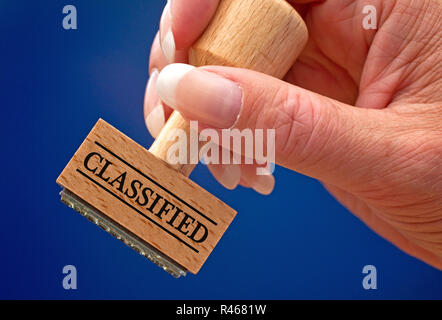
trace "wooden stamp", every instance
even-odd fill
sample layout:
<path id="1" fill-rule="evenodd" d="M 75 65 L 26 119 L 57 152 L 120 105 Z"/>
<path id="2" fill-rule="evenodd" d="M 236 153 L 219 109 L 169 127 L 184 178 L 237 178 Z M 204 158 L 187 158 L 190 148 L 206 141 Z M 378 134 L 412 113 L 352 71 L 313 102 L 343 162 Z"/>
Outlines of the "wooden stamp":
<path id="1" fill-rule="evenodd" d="M 236 215 L 234 210 L 197 185 L 188 178 L 195 165 L 191 164 L 170 165 L 166 162 L 167 150 L 173 142 L 168 140 L 169 132 L 178 128 L 189 134 L 189 124 L 178 112 L 174 112 L 153 145 L 148 151 L 101 119 L 96 124 L 57 180 L 58 185 L 63 186 L 62 201 L 176 277 L 184 276 L 188 270 L 196 275 Z M 213 20 L 189 53 L 190 63 L 196 66 L 209 65 L 224 65 L 252 69 L 280 78 L 286 74 L 305 45 L 308 37 L 305 24 L 292 7 L 282 0 L 222 0 Z"/>

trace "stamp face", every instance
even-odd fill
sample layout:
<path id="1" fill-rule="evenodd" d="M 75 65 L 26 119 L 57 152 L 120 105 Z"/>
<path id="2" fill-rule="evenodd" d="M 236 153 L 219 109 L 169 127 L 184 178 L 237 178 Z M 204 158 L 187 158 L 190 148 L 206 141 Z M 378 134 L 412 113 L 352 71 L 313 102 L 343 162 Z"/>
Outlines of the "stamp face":
<path id="1" fill-rule="evenodd" d="M 153 155 L 145 149 L 104 121 L 100 119 L 76 153 L 58 178 L 56 182 L 96 209 L 194 274 L 197 273 L 236 215 L 234 210 Z"/>

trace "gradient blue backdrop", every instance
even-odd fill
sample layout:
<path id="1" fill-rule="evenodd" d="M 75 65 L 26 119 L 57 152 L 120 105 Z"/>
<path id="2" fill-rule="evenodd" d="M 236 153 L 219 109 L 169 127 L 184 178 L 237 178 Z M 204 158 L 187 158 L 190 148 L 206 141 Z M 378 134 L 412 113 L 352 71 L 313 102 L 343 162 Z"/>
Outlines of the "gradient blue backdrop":
<path id="1" fill-rule="evenodd" d="M 60 202 L 55 180 L 99 117 L 103 118 L 146 147 L 153 142 L 144 125 L 142 106 L 145 85 L 148 77 L 148 55 L 165 1 L 102 1 L 94 0 L 72 1 L 46 1 L 0 0 L 0 99 L 2 114 L 2 126 L 0 248 L 0 298 L 58 298 L 213 299 L 238 299 L 356 298 L 361 299 L 386 298 L 442 298 L 442 273 L 405 254 L 375 234 L 339 204 L 314 180 L 278 167 L 276 171 L 277 187 L 271 197 L 263 197 L 243 188 L 227 192 L 215 182 L 205 167 L 201 166 L 193 173 L 192 179 L 236 209 L 239 214 L 199 274 L 176 280 Z M 378 272 L 378 291 L 365 291 L 362 287 L 362 267 L 367 264 L 376 265 Z M 78 291 L 67 291 L 62 288 L 62 267 L 68 264 L 76 265 L 78 272 Z M 73 3 L 78 11 L 78 30 L 65 31 L 62 27 L 62 7 Z"/>

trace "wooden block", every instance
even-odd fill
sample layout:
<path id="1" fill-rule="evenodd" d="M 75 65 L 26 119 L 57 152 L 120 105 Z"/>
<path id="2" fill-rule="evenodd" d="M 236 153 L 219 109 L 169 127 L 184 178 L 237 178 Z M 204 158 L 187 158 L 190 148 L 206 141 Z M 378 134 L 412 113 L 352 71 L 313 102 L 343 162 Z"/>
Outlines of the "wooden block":
<path id="1" fill-rule="evenodd" d="M 100 119 L 58 178 L 57 183 L 103 214 L 194 274 L 198 272 L 205 261 L 236 215 L 236 211 L 228 206 L 183 175 L 104 121 Z"/>

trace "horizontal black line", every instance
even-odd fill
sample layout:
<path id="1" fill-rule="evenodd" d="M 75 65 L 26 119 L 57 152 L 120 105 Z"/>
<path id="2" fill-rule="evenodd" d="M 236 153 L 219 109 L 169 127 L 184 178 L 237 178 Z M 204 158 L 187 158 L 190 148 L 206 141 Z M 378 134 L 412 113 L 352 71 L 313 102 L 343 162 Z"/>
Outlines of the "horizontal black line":
<path id="1" fill-rule="evenodd" d="M 185 245 L 197 253 L 199 253 L 199 251 L 195 248 L 184 241 L 156 222 L 144 214 L 139 210 L 123 199 L 111 191 L 106 188 L 101 184 L 90 177 L 79 169 L 76 169 L 77 173 L 78 172 L 91 181 L 106 191 L 125 204 L 134 210 L 139 214 L 153 223 L 167 233 L 172 236 Z"/>
<path id="2" fill-rule="evenodd" d="M 96 146 L 97 145 L 118 159 L 150 181 L 180 201 L 200 215 L 216 226 L 218 224 L 217 223 L 192 206 L 167 189 L 157 182 L 129 163 L 100 143 L 96 141 L 95 142 Z"/>

